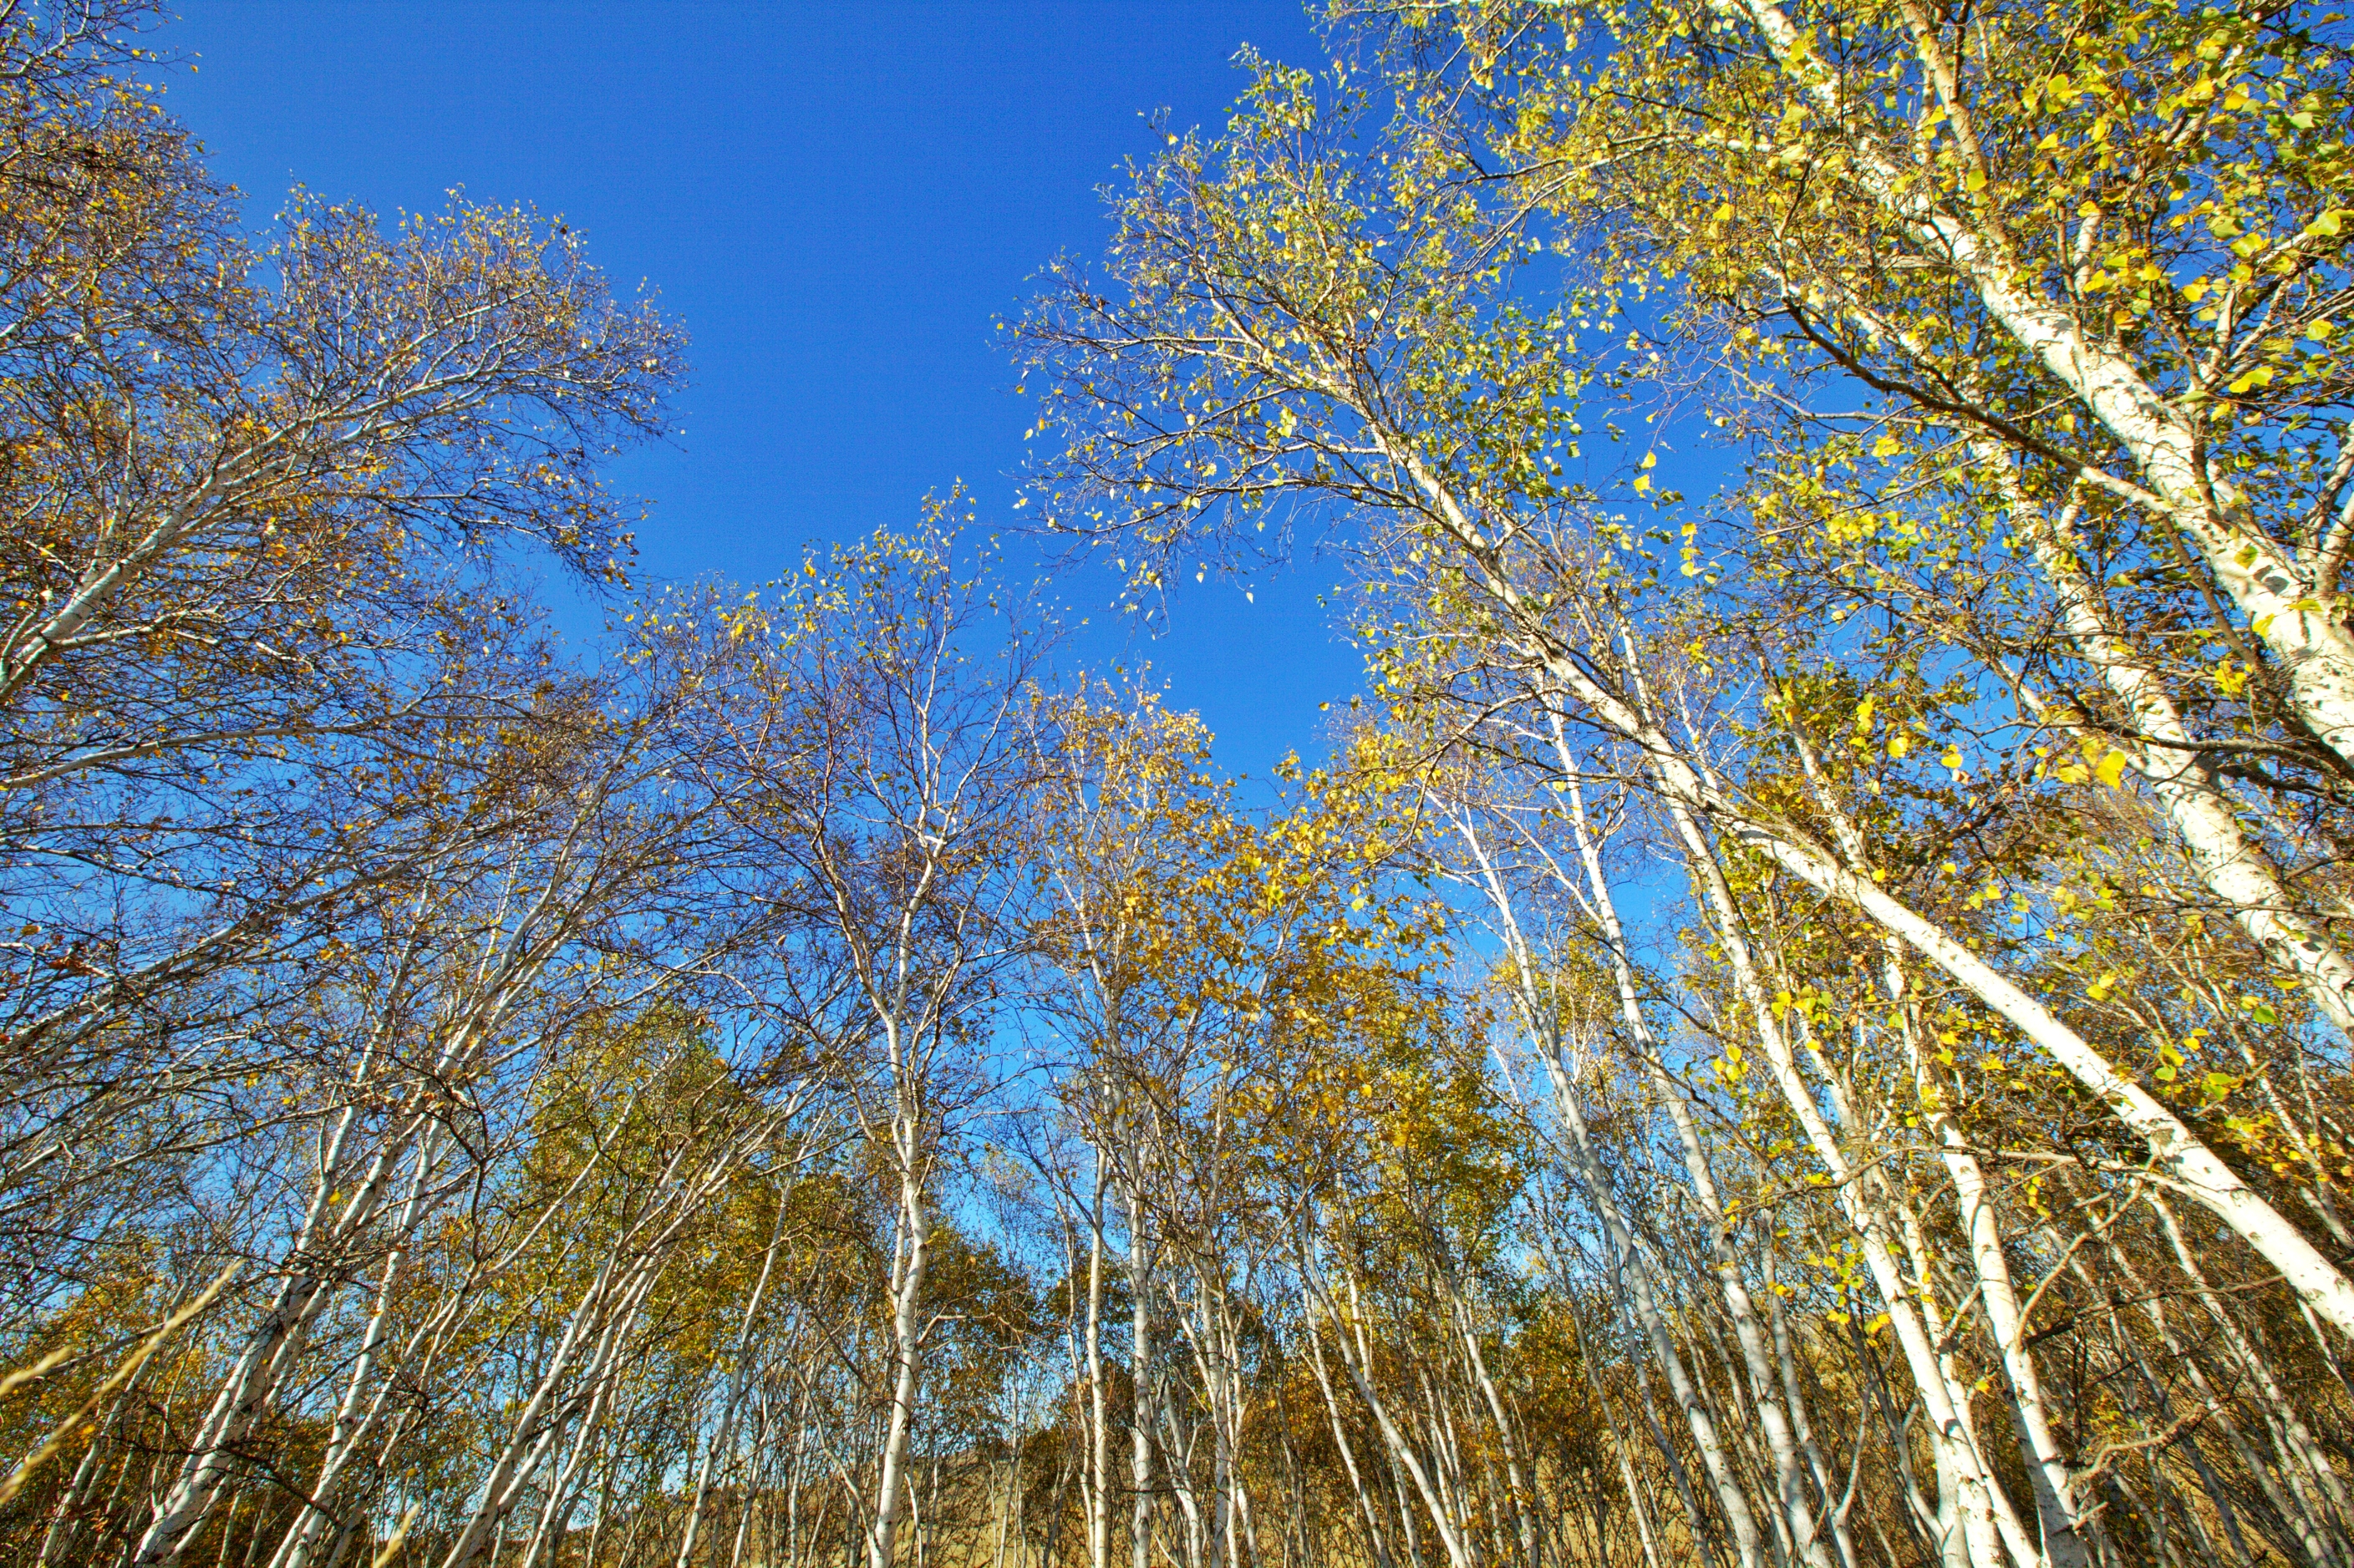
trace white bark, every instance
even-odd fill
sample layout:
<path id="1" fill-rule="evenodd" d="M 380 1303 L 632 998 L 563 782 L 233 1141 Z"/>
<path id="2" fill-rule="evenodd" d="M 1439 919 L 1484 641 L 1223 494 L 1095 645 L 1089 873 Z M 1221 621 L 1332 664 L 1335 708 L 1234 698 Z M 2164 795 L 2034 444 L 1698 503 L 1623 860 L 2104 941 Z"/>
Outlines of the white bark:
<path id="1" fill-rule="evenodd" d="M 1555 867 L 1556 874 L 1597 922 L 1609 952 L 1619 1010 L 1651 1083 L 1673 1125 L 1689 1182 L 1710 1234 L 1714 1274 L 1753 1383 L 1753 1392 L 1781 1482 L 1779 1499 L 1788 1539 L 1809 1563 L 1824 1563 L 1820 1517 L 1797 1483 L 1799 1432 L 1806 1419 L 1794 1385 L 1786 1387 L 1788 1407 L 1776 1398 L 1755 1306 L 1732 1248 L 1731 1229 L 1683 1087 L 1668 1073 L 1641 1004 L 1624 928 L 1586 809 L 1582 769 L 1557 712 L 1548 715 L 1547 734 L 1567 797 L 1572 832 L 1586 885 L 1578 889 Z M 1821 1489 L 1823 1513 L 1832 1507 L 1827 1483 Z"/>
<path id="2" fill-rule="evenodd" d="M 1140 1139 L 1126 1195 L 1129 1216 L 1129 1256 L 1131 1296 L 1130 1568 L 1150 1568 L 1152 1454 L 1151 1429 L 1157 1370 L 1151 1334 L 1151 1302 L 1153 1291 L 1153 1265 L 1150 1224 L 1142 1196 L 1142 1151 Z"/>
<path id="3" fill-rule="evenodd" d="M 899 1115 L 891 1130 L 899 1160 L 900 1185 L 892 1279 L 891 1362 L 889 1404 L 866 1538 L 868 1568 L 894 1568 L 894 1550 L 901 1519 L 907 1460 L 922 1376 L 924 1340 L 928 1325 L 923 1310 L 930 1258 L 932 1216 L 925 1177 L 928 1165 L 917 1146 L 923 1133 L 912 1106 Z"/>

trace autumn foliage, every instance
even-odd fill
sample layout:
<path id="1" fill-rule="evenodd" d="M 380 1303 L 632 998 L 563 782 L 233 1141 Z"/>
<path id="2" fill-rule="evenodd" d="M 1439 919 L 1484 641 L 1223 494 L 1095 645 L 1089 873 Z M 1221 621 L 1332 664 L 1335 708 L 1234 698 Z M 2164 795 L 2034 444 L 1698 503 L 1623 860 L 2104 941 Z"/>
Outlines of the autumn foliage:
<path id="1" fill-rule="evenodd" d="M 2311 6 L 1349 1 L 1310 69 L 1251 57 L 1224 129 L 1172 136 L 1113 193 L 1102 255 L 1050 264 L 1012 333 L 1035 444 L 1026 515 L 1146 620 L 1312 538 L 1348 560 L 1368 686 L 1270 781 L 1227 778 L 1204 726 L 1137 675 L 1091 673 L 955 493 L 765 585 L 632 583 L 634 503 L 606 487 L 605 460 L 663 431 L 684 344 L 651 300 L 618 298 L 561 221 L 467 203 L 394 220 L 296 194 L 263 226 L 162 108 L 148 13 L 93 2 L 0 5 L 0 1559 L 13 1564 L 283 1568 L 2173 1568 L 2209 1563 L 2354 1568 L 2354 972 L 2345 847 L 2354 835 L 2354 445 L 2349 445 L 2354 102 L 2346 22 Z M 553 573 L 610 610 L 592 653 L 557 648 L 532 583 Z"/>

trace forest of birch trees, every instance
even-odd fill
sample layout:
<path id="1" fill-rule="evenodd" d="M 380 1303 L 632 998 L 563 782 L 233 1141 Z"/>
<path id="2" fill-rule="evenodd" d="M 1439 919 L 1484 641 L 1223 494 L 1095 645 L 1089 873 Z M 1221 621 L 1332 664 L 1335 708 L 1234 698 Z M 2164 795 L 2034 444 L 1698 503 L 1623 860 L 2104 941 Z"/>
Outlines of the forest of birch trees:
<path id="1" fill-rule="evenodd" d="M 608 459 L 673 430 L 683 327 L 607 281 L 563 222 L 474 202 L 393 218 L 297 193 L 265 217 L 168 113 L 171 26 L 111 0 L 0 1 L 0 1563 L 80 1568 L 2354 1568 L 2354 26 L 2309 0 L 1352 0 L 1320 14 L 1324 58 L 1239 58 L 1230 120 L 1165 129 L 1109 185 L 1100 246 L 1041 265 L 1000 331 L 1020 501 L 993 515 L 952 490 L 896 519 L 851 519 L 775 583 L 647 581 Z M 1309 555 L 1348 580 L 1332 610 L 1366 674 L 1275 779 L 1240 780 L 1147 675 L 1087 662 L 1065 603 L 1114 603 L 1143 632 Z M 602 640 L 557 637 L 559 606 L 586 604 Z"/>

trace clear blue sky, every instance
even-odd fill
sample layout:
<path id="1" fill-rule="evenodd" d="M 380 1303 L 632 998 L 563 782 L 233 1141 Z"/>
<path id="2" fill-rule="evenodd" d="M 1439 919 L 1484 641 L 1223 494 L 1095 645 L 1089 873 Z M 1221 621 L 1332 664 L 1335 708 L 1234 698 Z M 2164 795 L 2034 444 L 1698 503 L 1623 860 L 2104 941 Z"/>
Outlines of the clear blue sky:
<path id="1" fill-rule="evenodd" d="M 665 577 L 718 574 L 748 585 L 787 571 L 807 544 L 912 522 L 923 493 L 965 481 L 989 521 L 1009 522 L 1026 414 L 991 323 L 1018 311 L 1027 277 L 1056 252 L 1097 253 L 1106 230 L 1097 188 L 1154 144 L 1142 116 L 1166 106 L 1178 125 L 1217 124 L 1240 80 L 1230 60 L 1240 44 L 1309 64 L 1318 47 L 1299 0 L 1001 0 L 995 4 L 585 4 L 188 0 L 160 41 L 198 65 L 174 79 L 166 101 L 264 220 L 292 185 L 384 211 L 438 207 L 454 185 L 477 200 L 532 203 L 586 231 L 594 259 L 625 288 L 644 278 L 693 337 L 679 446 L 627 459 L 616 478 L 655 505 L 641 540 L 644 567 Z M 1312 560 L 1255 591 L 1214 583 L 1180 600 L 1166 637 L 1089 637 L 1090 657 L 1149 660 L 1177 704 L 1205 714 L 1224 767 L 1260 777 L 1286 749 L 1321 750 L 1320 703 L 1358 688 L 1360 665 L 1315 601 L 1336 570 Z M 1101 627 L 1112 584 L 1083 575 L 1064 596 Z"/>

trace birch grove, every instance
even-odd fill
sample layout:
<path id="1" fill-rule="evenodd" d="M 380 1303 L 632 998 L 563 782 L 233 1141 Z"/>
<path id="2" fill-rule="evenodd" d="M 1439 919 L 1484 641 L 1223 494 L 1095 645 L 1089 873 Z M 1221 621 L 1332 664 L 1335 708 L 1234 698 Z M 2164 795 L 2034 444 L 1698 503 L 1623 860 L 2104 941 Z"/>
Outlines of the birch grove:
<path id="1" fill-rule="evenodd" d="M 2339 584 L 2354 527 L 2345 348 L 2354 198 L 2348 23 L 2317 7 L 1339 0 L 1310 62 L 1241 55 L 1231 117 L 1163 138 L 1112 187 L 1100 253 L 1049 262 L 1008 328 L 1032 442 L 1020 513 L 1060 575 L 1034 575 L 960 489 L 756 583 L 640 583 L 609 459 L 672 429 L 684 338 L 648 300 L 618 296 L 566 224 L 467 201 L 398 221 L 300 196 L 263 224 L 145 90 L 159 63 L 143 5 L 0 4 L 0 1558 L 48 1568 L 2354 1568 L 2353 623 Z M 1147 669 L 1087 666 L 1087 595 L 1155 625 L 1225 582 L 1311 549 L 1349 578 L 1336 617 L 1366 676 L 1270 779 L 1242 779 Z M 556 639 L 547 576 L 608 618 L 588 649 Z"/>

